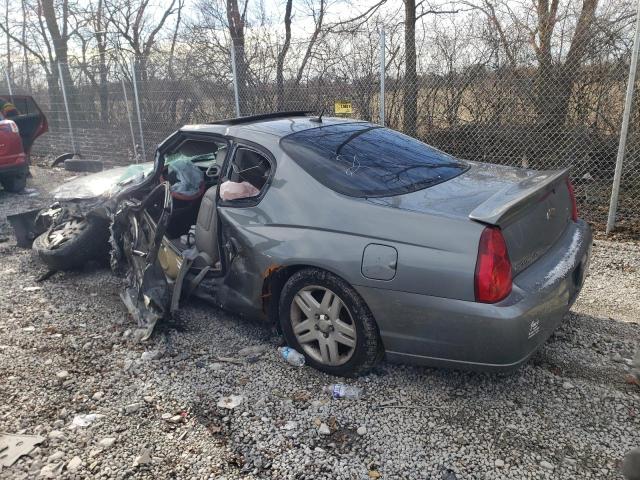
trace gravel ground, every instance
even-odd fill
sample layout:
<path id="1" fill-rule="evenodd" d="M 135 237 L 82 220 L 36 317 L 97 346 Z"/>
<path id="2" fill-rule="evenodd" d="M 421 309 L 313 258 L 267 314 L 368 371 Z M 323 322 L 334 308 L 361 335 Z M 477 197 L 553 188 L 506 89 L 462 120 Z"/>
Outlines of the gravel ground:
<path id="1" fill-rule="evenodd" d="M 511 375 L 494 375 L 394 365 L 383 362 L 373 374 L 348 382 L 365 390 L 361 401 L 329 400 L 322 392 L 322 386 L 341 380 L 310 369 L 291 367 L 279 359 L 276 349 L 280 339 L 267 327 L 244 321 L 200 303 L 186 305 L 172 324 L 161 326 L 147 344 L 135 344 L 129 339 L 132 326 L 119 299 L 121 283 L 106 270 L 88 267 L 84 272 L 60 273 L 41 283 L 35 281 L 45 270 L 29 252 L 15 247 L 5 215 L 48 203 L 46 189 L 69 174 L 35 168 L 29 187 L 37 189 L 38 196 L 0 194 L 0 432 L 39 434 L 47 439 L 31 453 L 0 473 L 1 478 L 211 478 L 342 479 L 379 478 L 398 479 L 551 479 L 620 478 L 620 463 L 625 453 L 640 444 L 640 388 L 624 382 L 639 337 L 640 303 L 640 243 L 596 240 L 590 274 L 581 297 L 560 329 L 529 363 Z M 244 402 L 230 410 L 217 406 L 222 395 L 241 395 Z M 85 414 L 99 414 L 89 426 L 70 428 L 75 416 Z M 262 354 L 243 359 L 241 349 L 252 345 L 265 349 Z M 234 364 L 219 357 L 242 359 Z"/>

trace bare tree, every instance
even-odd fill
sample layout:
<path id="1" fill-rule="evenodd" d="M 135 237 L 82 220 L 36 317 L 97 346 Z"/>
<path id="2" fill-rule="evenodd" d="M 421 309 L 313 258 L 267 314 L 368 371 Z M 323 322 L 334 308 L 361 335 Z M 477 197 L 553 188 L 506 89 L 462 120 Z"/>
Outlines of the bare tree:
<path id="1" fill-rule="evenodd" d="M 571 12 L 560 12 L 560 0 L 534 0 L 532 6 L 534 22 L 531 26 L 525 16 L 521 18 L 505 4 L 499 4 L 491 0 L 483 0 L 482 4 L 476 5 L 487 17 L 498 33 L 502 46 L 512 68 L 516 68 L 517 60 L 514 53 L 515 42 L 506 35 L 503 23 L 497 11 L 501 6 L 507 11 L 510 19 L 526 31 L 537 62 L 537 69 L 534 83 L 533 98 L 540 125 L 552 129 L 563 128 L 567 117 L 572 90 L 581 66 L 595 37 L 594 30 L 599 0 L 580 0 L 575 25 L 571 33 L 559 32 L 565 25 Z M 569 46 L 565 53 L 562 48 L 566 42 Z"/>
<path id="2" fill-rule="evenodd" d="M 168 19 L 176 13 L 176 0 L 170 0 L 166 6 L 158 12 L 149 0 L 103 0 L 105 8 L 108 13 L 108 20 L 107 24 L 114 28 L 125 44 L 125 48 L 129 49 L 134 57 L 137 71 L 143 81 L 148 79 L 147 63 L 160 34 Z"/>
<path id="3" fill-rule="evenodd" d="M 245 32 L 247 9 L 250 0 L 244 0 L 244 5 L 240 5 L 238 0 L 226 0 L 226 7 L 227 25 L 231 39 L 232 56 L 234 56 L 236 79 L 238 90 L 240 109 L 242 113 L 248 111 L 247 74 L 248 68 L 245 55 Z"/>
<path id="4" fill-rule="evenodd" d="M 278 110 L 282 110 L 284 105 L 284 64 L 287 53 L 288 52 L 291 40 L 291 17 L 293 0 L 286 0 L 285 12 L 283 21 L 285 30 L 285 35 L 284 42 L 278 53 L 276 73 L 277 105 Z"/>

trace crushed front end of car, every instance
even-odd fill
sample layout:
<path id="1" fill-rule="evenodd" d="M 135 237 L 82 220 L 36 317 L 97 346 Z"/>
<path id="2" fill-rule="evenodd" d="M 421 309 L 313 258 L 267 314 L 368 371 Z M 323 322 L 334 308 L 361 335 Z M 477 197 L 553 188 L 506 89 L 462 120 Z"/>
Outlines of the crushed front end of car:
<path id="1" fill-rule="evenodd" d="M 109 249 L 109 227 L 112 215 L 122 192 L 135 190 L 135 186 L 142 183 L 145 177 L 153 167 L 151 163 L 116 168 L 95 174 L 75 178 L 62 184 L 51 192 L 55 202 L 48 207 L 38 210 L 33 210 L 10 216 L 9 220 L 14 230 L 18 246 L 25 248 L 33 248 L 43 262 L 52 270 L 67 270 L 81 267 L 91 261 L 107 261 Z"/>

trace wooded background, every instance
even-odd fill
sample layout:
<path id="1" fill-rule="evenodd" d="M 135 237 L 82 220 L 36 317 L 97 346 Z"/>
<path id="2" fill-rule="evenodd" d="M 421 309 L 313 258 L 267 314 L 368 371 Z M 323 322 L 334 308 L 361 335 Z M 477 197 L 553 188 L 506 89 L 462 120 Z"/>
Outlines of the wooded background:
<path id="1" fill-rule="evenodd" d="M 335 101 L 351 101 L 354 117 L 380 123 L 381 74 L 384 78 L 385 124 L 463 158 L 535 168 L 571 167 L 583 214 L 598 225 L 605 219 L 611 189 L 633 38 L 636 3 L 619 0 L 471 0 L 444 2 L 375 0 L 366 4 L 329 0 L 285 0 L 269 3 L 257 0 L 131 0 L 6 0 L 0 32 L 6 74 L 1 93 L 31 93 L 49 116 L 51 132 L 38 141 L 36 153 L 54 155 L 72 149 L 70 132 L 74 134 L 77 149 L 84 157 L 98 157 L 116 164 L 151 158 L 155 145 L 179 126 L 235 116 L 234 77 L 231 57 L 234 52 L 238 104 L 242 115 L 282 110 L 323 110 L 332 115 Z M 635 94 L 622 178 L 618 226 L 637 234 L 640 214 L 640 150 L 638 98 Z M 64 85 L 72 125 L 67 120 L 62 89 Z M 380 62 L 381 48 L 385 54 L 384 66 Z"/>

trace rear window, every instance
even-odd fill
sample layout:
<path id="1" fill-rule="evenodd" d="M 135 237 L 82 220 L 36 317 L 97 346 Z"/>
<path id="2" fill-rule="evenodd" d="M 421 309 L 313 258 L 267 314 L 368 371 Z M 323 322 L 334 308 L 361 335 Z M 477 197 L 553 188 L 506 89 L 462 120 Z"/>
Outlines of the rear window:
<path id="1" fill-rule="evenodd" d="M 444 182 L 462 173 L 468 168 L 453 157 L 410 137 L 389 129 L 366 123 L 344 123 L 305 130 L 288 135 L 281 140 L 281 145 L 284 151 L 305 170 L 324 185 L 342 194 L 358 197 L 382 197 L 408 193 Z"/>

